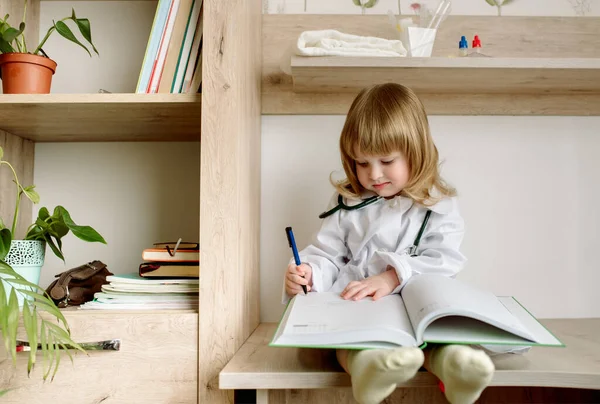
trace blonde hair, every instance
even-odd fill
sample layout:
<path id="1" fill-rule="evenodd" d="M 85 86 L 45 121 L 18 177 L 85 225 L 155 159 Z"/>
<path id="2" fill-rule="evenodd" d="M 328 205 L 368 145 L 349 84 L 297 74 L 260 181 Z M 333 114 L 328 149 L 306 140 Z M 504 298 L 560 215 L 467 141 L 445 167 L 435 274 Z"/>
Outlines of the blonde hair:
<path id="1" fill-rule="evenodd" d="M 357 95 L 350 108 L 340 138 L 340 150 L 343 167 L 347 178 L 341 181 L 331 181 L 341 195 L 353 199 L 359 198 L 364 189 L 358 181 L 356 165 L 356 153 L 373 156 L 378 155 L 388 155 L 395 152 L 401 152 L 407 160 L 409 171 L 409 181 L 399 195 L 406 196 L 423 205 L 430 206 L 442 199 L 456 194 L 455 189 L 446 184 L 439 174 L 438 152 L 431 136 L 427 116 L 423 105 L 414 92 L 401 84 L 388 83 L 365 88 Z"/>

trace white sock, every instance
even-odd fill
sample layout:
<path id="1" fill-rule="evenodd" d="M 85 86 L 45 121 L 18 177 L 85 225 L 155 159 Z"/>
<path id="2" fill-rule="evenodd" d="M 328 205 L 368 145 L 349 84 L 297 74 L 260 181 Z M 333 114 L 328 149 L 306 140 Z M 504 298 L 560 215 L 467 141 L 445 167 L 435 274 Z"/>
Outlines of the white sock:
<path id="1" fill-rule="evenodd" d="M 483 351 L 474 349 L 468 346 L 462 345 L 445 345 L 447 346 L 436 347 L 432 350 L 430 358 L 430 367 L 432 371 L 444 384 L 446 397 L 451 404 L 472 404 L 477 400 L 482 392 L 490 383 L 495 369 L 493 362 Z"/>
<path id="2" fill-rule="evenodd" d="M 419 348 L 404 347 L 395 349 L 379 349 L 356 351 L 351 351 L 348 355 L 348 369 L 350 373 L 354 398 L 361 404 L 377 404 L 381 402 L 395 390 L 397 385 L 411 379 L 423 364 L 424 358 L 423 352 Z"/>

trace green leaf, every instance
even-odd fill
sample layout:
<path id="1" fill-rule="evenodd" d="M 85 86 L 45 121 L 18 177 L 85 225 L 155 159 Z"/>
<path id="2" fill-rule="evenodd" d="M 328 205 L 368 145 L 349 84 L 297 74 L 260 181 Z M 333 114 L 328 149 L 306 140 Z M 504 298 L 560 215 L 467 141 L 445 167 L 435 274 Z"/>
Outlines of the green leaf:
<path id="1" fill-rule="evenodd" d="M 42 291 L 43 294 L 44 289 L 39 286 L 32 283 L 24 279 L 10 279 L 4 278 L 4 281 L 8 283 L 12 286 L 15 287 L 14 285 L 18 285 L 27 287 L 28 289 L 17 288 L 18 291 L 21 292 L 25 290 L 30 290 L 34 292 L 37 290 Z"/>
<path id="2" fill-rule="evenodd" d="M 16 273 L 12 267 L 5 262 L 1 260 L 0 261 L 0 274 L 4 274 L 16 278 L 24 279 L 23 277 Z"/>
<path id="3" fill-rule="evenodd" d="M 43 380 L 46 380 L 51 371 L 52 367 L 53 359 L 53 344 L 52 335 L 47 328 L 47 322 L 42 320 L 42 327 L 44 331 L 43 336 L 42 348 L 44 359 L 44 369 Z"/>
<path id="4" fill-rule="evenodd" d="M 8 339 L 9 343 L 10 351 L 13 361 L 13 363 L 16 363 L 16 342 L 17 332 L 19 321 L 19 314 L 20 314 L 16 292 L 13 287 L 10 292 L 10 295 L 8 303 L 7 312 L 2 314 L 7 317 L 6 335 L 4 335 L 4 338 Z"/>
<path id="5" fill-rule="evenodd" d="M 106 245 L 106 242 L 102 236 L 95 230 L 89 226 L 80 226 L 74 223 L 70 216 L 68 212 L 65 208 L 61 206 L 57 206 L 55 209 L 55 215 L 58 210 L 61 215 L 65 224 L 66 224 L 76 237 L 84 241 L 91 242 L 100 242 Z"/>
<path id="6" fill-rule="evenodd" d="M 377 4 L 378 0 L 370 0 L 366 2 L 368 3 L 363 4 L 363 7 L 366 8 L 371 8 Z"/>
<path id="7" fill-rule="evenodd" d="M 489 5 L 493 6 L 497 6 L 496 1 L 494 0 L 485 0 Z"/>
<path id="8" fill-rule="evenodd" d="M 4 282 L 0 278 L 0 313 L 6 313 L 8 310 L 7 303 L 7 297 L 5 289 Z M 7 335 L 7 320 L 8 322 L 7 316 L 1 314 L 0 319 L 0 334 L 3 336 Z M 1 338 L 4 342 L 5 348 L 7 352 L 10 351 L 9 343 L 8 338 Z"/>
<path id="9" fill-rule="evenodd" d="M 0 145 L 0 161 L 2 160 L 4 153 L 3 149 Z"/>
<path id="10" fill-rule="evenodd" d="M 35 315 L 35 306 L 33 309 L 33 314 L 29 307 L 30 303 L 26 300 L 24 300 L 23 307 L 23 322 L 31 349 L 29 353 L 28 364 L 28 375 L 30 374 L 34 366 L 35 362 L 35 354 L 37 350 L 38 339 L 37 332 L 37 319 Z"/>
<path id="11" fill-rule="evenodd" d="M 513 2 L 513 0 L 505 0 L 502 2 L 502 6 L 507 5 Z"/>
<path id="12" fill-rule="evenodd" d="M 34 224 L 32 225 L 31 225 L 25 237 L 25 240 L 44 240 L 43 233 L 43 229 L 38 226 Z"/>
<path id="13" fill-rule="evenodd" d="M 61 220 L 51 220 L 50 225 L 50 230 L 56 234 L 57 240 L 59 243 L 59 248 L 61 247 L 60 244 L 60 238 L 64 237 L 69 231 L 69 227 Z"/>
<path id="14" fill-rule="evenodd" d="M 3 228 L 0 231 L 0 259 L 4 259 L 8 253 L 10 249 L 11 245 L 12 237 L 11 231 L 7 228 Z M 3 227 L 3 223 L 2 226 Z"/>
<path id="15" fill-rule="evenodd" d="M 47 297 L 27 291 L 23 291 L 27 295 L 34 297 L 34 306 L 39 309 L 45 311 L 56 318 L 56 319 L 64 324 L 66 330 L 70 333 L 70 330 L 66 319 L 62 313 L 56 306 L 52 300 Z"/>
<path id="16" fill-rule="evenodd" d="M 22 189 L 22 190 L 29 199 L 35 204 L 39 203 L 40 199 L 40 197 L 38 193 L 34 190 L 35 186 L 36 185 L 30 185 L 30 186 L 23 188 Z"/>
<path id="17" fill-rule="evenodd" d="M 77 343 L 72 340 L 70 333 L 66 331 L 62 328 L 52 323 L 48 323 L 49 328 L 55 336 L 58 342 L 61 342 L 70 346 L 82 352 L 83 354 L 87 352 Z"/>
<path id="18" fill-rule="evenodd" d="M 15 50 L 8 42 L 1 38 L 0 39 L 0 53 L 8 53 L 15 52 Z"/>
<path id="19" fill-rule="evenodd" d="M 60 21 L 54 23 L 54 26 L 60 35 L 76 44 L 80 45 L 83 49 L 84 48 L 91 58 L 91 54 L 87 48 L 78 40 L 70 29 L 64 22 Z"/>
<path id="20" fill-rule="evenodd" d="M 91 26 L 88 18 L 77 18 L 76 19 L 74 10 L 73 9 L 73 14 L 71 18 L 74 20 L 78 27 L 83 37 L 89 42 L 93 49 L 96 54 L 99 55 L 99 53 L 95 47 L 92 42 L 91 30 Z"/>
<path id="21" fill-rule="evenodd" d="M 70 351 L 72 346 L 64 344 L 60 344 L 60 345 L 69 357 L 71 361 L 71 363 L 74 363 L 73 356 Z M 88 353 L 84 351 L 86 354 Z"/>
<path id="22" fill-rule="evenodd" d="M 353 3 L 357 6 L 362 6 L 361 2 L 359 1 L 361 0 L 353 0 Z"/>
<path id="23" fill-rule="evenodd" d="M 51 381 L 53 381 L 56 374 L 58 370 L 60 362 L 61 356 L 60 350 L 58 346 L 57 345 L 59 344 L 55 344 L 54 349 L 55 347 L 55 368 L 51 378 Z"/>
<path id="24" fill-rule="evenodd" d="M 18 36 L 22 34 L 22 33 L 23 32 L 18 29 L 14 28 L 10 28 L 6 29 L 4 33 L 2 34 L 2 38 L 7 42 L 9 43 L 15 40 Z"/>
<path id="25" fill-rule="evenodd" d="M 46 234 L 44 234 L 44 238 L 46 242 L 50 247 L 54 254 L 64 262 L 65 260 L 61 250 L 59 247 L 57 247 L 50 235 Z"/>
<path id="26" fill-rule="evenodd" d="M 50 217 L 50 215 L 48 210 L 46 207 L 42 207 L 41 209 L 40 207 L 38 214 L 38 218 L 39 218 L 45 221 L 46 219 Z"/>

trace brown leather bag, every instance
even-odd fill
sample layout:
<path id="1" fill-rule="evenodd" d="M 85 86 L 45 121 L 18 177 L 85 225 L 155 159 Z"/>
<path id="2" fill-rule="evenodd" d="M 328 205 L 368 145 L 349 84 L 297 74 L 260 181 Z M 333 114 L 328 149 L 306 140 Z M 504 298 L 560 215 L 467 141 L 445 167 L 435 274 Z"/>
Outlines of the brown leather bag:
<path id="1" fill-rule="evenodd" d="M 55 276 L 59 278 L 49 285 L 46 292 L 59 308 L 63 308 L 69 306 L 77 306 L 94 299 L 94 294 L 101 291 L 101 285 L 110 283 L 105 279 L 109 275 L 113 275 L 101 261 L 96 260 L 91 262 L 65 271 Z"/>

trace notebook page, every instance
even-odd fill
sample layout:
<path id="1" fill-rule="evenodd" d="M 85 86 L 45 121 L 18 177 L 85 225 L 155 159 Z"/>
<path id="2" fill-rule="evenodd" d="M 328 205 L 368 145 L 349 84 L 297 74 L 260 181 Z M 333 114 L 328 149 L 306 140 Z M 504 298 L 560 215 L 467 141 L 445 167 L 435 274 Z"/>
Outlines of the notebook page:
<path id="1" fill-rule="evenodd" d="M 410 318 L 415 327 L 417 339 L 420 344 L 425 329 L 433 320 L 445 315 L 461 315 L 481 320 L 526 339 L 532 339 L 533 337 L 518 319 L 510 313 L 494 294 L 488 291 L 476 288 L 458 280 L 441 275 L 431 274 L 422 274 L 412 277 L 402 291 L 402 295 Z"/>
<path id="2" fill-rule="evenodd" d="M 399 295 L 391 295 L 374 302 L 370 297 L 357 301 L 343 300 L 338 293 L 311 293 L 307 295 L 297 295 L 290 304 L 282 320 L 278 334 L 274 340 L 274 345 L 299 345 L 306 346 L 352 344 L 364 342 L 380 341 L 403 345 L 415 345 L 412 327 L 402 300 Z"/>

